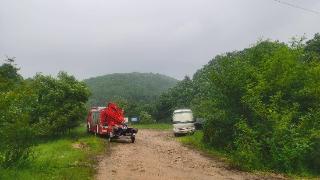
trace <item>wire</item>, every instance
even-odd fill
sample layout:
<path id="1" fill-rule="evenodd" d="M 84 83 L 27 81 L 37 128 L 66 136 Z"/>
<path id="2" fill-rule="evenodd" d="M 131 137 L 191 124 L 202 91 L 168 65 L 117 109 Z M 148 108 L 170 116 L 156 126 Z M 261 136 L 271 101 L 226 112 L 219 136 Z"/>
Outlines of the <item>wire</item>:
<path id="1" fill-rule="evenodd" d="M 274 1 L 284 5 L 286 5 L 294 8 L 303 10 L 309 12 L 319 15 L 320 15 L 320 12 L 318 11 L 313 10 L 302 7 L 291 3 L 280 0 L 272 0 Z"/>

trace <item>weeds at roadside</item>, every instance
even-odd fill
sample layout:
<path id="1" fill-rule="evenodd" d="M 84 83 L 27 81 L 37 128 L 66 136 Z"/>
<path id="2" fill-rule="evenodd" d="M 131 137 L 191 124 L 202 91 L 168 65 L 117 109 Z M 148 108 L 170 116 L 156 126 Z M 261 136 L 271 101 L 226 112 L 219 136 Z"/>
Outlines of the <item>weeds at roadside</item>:
<path id="1" fill-rule="evenodd" d="M 155 123 L 153 124 L 135 124 L 131 125 L 135 128 L 142 129 L 148 129 L 163 130 L 168 130 L 172 129 L 172 124 L 164 123 Z"/>
<path id="2" fill-rule="evenodd" d="M 22 179 L 20 180 L 29 179 L 67 179 L 91 179 L 95 173 L 95 164 L 96 166 L 95 157 L 99 154 L 105 151 L 106 140 L 87 134 L 84 127 L 80 127 L 75 129 L 69 134 L 60 137 L 45 141 L 43 140 L 33 147 L 34 157 L 26 167 L 18 168 L 0 169 L 0 179 Z"/>

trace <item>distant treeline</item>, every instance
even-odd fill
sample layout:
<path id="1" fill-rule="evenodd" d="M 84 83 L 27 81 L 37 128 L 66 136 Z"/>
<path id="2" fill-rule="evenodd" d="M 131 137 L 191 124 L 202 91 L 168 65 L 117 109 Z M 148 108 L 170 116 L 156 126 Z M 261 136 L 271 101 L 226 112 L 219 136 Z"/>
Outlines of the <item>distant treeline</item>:
<path id="1" fill-rule="evenodd" d="M 78 81 L 73 77 L 64 72 L 60 72 L 56 78 L 39 74 L 33 78 L 27 79 L 23 79 L 19 73 L 13 59 L 8 58 L 0 67 L 0 156 L 0 168 L 23 165 L 30 157 L 31 146 L 39 139 L 56 136 L 65 133 L 72 128 L 77 127 L 83 120 L 87 110 L 85 105 L 89 96 L 89 91 L 85 84 Z"/>
<path id="2" fill-rule="evenodd" d="M 92 93 L 89 99 L 88 104 L 90 106 L 106 106 L 107 103 L 111 101 L 116 103 L 120 105 L 125 111 L 126 116 L 132 117 L 133 116 L 141 116 L 142 121 L 148 119 L 149 122 L 154 122 L 150 119 L 157 119 L 156 115 L 156 109 L 155 105 L 158 97 L 162 93 L 177 84 L 178 80 L 164 75 L 151 73 L 139 73 L 136 72 L 132 73 L 118 73 L 101 76 L 88 79 L 84 81 L 87 85 Z M 153 118 L 150 117 L 152 114 Z"/>
<path id="3" fill-rule="evenodd" d="M 320 167 L 320 34 L 316 34 L 313 39 L 308 40 L 293 38 L 289 44 L 268 40 L 258 42 L 254 45 L 241 51 L 227 53 L 217 56 L 201 69 L 196 72 L 191 80 L 187 77 L 177 85 L 161 95 L 157 104 L 158 121 L 169 119 L 173 110 L 180 107 L 191 107 L 197 117 L 206 118 L 203 141 L 207 144 L 230 155 L 238 167 L 249 169 L 258 169 L 273 170 L 290 173 L 299 173 L 310 172 L 319 173 Z"/>

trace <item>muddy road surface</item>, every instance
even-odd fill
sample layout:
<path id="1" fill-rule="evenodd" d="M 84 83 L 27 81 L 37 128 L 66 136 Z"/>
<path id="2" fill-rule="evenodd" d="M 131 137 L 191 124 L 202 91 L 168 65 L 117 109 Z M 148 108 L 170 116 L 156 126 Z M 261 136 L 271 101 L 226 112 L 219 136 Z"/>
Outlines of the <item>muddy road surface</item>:
<path id="1" fill-rule="evenodd" d="M 108 152 L 101 160 L 98 167 L 98 174 L 96 175 L 96 179 L 101 180 L 179 180 L 196 180 L 231 179 L 281 179 L 281 177 L 266 175 L 258 175 L 240 171 L 229 168 L 226 164 L 218 160 L 201 155 L 200 152 L 185 147 L 175 140 L 171 132 L 167 131 L 145 130 L 139 130 L 134 144 L 130 143 L 120 143 L 114 142 L 110 143 Z"/>

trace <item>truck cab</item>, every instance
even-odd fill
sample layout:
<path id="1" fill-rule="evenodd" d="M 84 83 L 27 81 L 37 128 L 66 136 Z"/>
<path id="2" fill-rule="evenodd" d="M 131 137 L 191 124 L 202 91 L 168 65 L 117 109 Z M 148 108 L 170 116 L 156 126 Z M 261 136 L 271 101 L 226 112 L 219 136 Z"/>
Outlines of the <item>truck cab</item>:
<path id="1" fill-rule="evenodd" d="M 93 133 L 100 136 L 107 137 L 109 141 L 112 139 L 118 139 L 121 137 L 130 137 L 132 143 L 136 142 L 135 141 L 135 136 L 138 131 L 138 129 L 128 127 L 125 123 L 124 111 L 115 104 L 113 103 L 107 103 L 109 104 L 105 107 L 92 107 L 89 112 L 87 118 L 87 132 L 89 133 Z"/>
<path id="2" fill-rule="evenodd" d="M 189 109 L 178 109 L 173 112 L 172 120 L 173 126 L 173 131 L 175 136 L 186 134 L 193 134 L 195 130 L 194 120 L 192 111 Z"/>
<path id="3" fill-rule="evenodd" d="M 107 134 L 107 130 L 108 126 L 107 125 L 102 123 L 101 120 L 101 111 L 105 109 L 107 107 L 94 107 L 90 109 L 87 119 L 87 131 L 90 132 L 101 135 L 103 135 Z"/>

